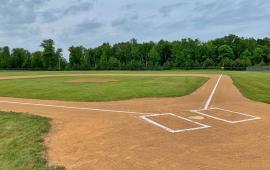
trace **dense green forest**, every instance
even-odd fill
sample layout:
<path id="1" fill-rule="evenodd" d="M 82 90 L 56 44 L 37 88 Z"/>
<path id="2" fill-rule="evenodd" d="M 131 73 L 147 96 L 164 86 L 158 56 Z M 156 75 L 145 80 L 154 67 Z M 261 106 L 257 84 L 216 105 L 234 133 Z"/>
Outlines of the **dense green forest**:
<path id="1" fill-rule="evenodd" d="M 270 39 L 268 38 L 259 39 L 239 37 L 235 35 L 229 35 L 224 37 L 204 42 L 197 39 L 184 39 L 172 42 L 161 40 L 157 43 L 153 42 L 148 42 L 138 43 L 136 39 L 132 39 L 127 42 L 123 42 L 112 45 L 105 43 L 95 48 L 86 48 L 82 46 L 73 46 L 69 48 L 69 62 L 62 55 L 62 49 L 56 48 L 53 39 L 45 40 L 41 43 L 42 51 L 37 51 L 32 53 L 22 48 L 15 48 L 11 50 L 7 46 L 0 49 L 0 69 L 36 69 L 53 70 L 64 69 L 68 70 L 113 69 L 140 69 L 163 68 L 206 68 L 217 67 L 236 68 L 257 65 L 261 66 L 270 65 Z"/>

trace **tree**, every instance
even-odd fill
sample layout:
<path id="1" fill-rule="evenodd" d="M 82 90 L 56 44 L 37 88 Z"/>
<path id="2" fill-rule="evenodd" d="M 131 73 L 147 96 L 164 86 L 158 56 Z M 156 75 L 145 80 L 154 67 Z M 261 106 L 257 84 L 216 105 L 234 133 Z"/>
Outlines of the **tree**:
<path id="1" fill-rule="evenodd" d="M 212 59 L 208 58 L 203 62 L 203 67 L 206 68 L 214 66 L 214 63 Z"/>
<path id="2" fill-rule="evenodd" d="M 62 56 L 62 51 L 64 51 L 60 48 L 59 47 L 56 51 L 55 56 L 56 59 L 57 57 L 58 65 L 57 63 L 58 70 L 60 70 L 64 68 L 65 68 L 65 60 Z"/>
<path id="3" fill-rule="evenodd" d="M 105 66 L 105 68 L 108 64 L 109 59 L 111 56 L 111 47 L 109 43 L 103 43 L 99 48 L 101 52 L 100 61 L 99 63 L 101 67 Z"/>
<path id="4" fill-rule="evenodd" d="M 256 65 L 260 66 L 266 66 L 265 62 L 263 60 L 258 64 Z"/>
<path id="5" fill-rule="evenodd" d="M 244 67 L 251 66 L 252 65 L 251 60 L 252 56 L 251 52 L 247 49 L 245 51 L 241 53 L 241 58 L 240 58 L 242 61 Z"/>
<path id="6" fill-rule="evenodd" d="M 9 68 L 10 54 L 10 52 L 9 47 L 5 46 L 4 48 L 0 49 L 0 68 Z"/>
<path id="7" fill-rule="evenodd" d="M 241 53 L 241 57 L 239 58 L 243 59 L 246 58 L 251 58 L 252 56 L 251 52 L 247 49 Z"/>
<path id="8" fill-rule="evenodd" d="M 262 62 L 263 60 L 263 49 L 262 49 L 258 47 L 254 50 L 252 58 L 252 64 L 255 65 L 256 65 Z"/>
<path id="9" fill-rule="evenodd" d="M 149 53 L 149 62 L 151 66 L 158 66 L 160 59 L 160 55 L 158 51 L 157 52 L 157 47 L 155 46 L 153 46 Z"/>
<path id="10" fill-rule="evenodd" d="M 55 69 L 57 67 L 58 59 L 56 55 L 55 54 L 55 49 L 54 45 L 55 45 L 53 40 L 51 39 L 47 39 L 49 40 L 44 40 L 41 44 L 40 46 L 43 47 L 43 51 L 42 54 L 44 62 L 44 66 L 50 70 L 51 69 Z"/>
<path id="11" fill-rule="evenodd" d="M 25 55 L 24 60 L 22 66 L 22 68 L 30 69 L 31 67 L 31 53 L 27 51 L 25 51 Z"/>
<path id="12" fill-rule="evenodd" d="M 134 38 L 126 42 L 121 42 L 111 45 L 109 43 L 105 43 L 95 48 L 85 48 L 82 46 L 71 46 L 69 49 L 69 61 L 68 63 L 62 55 L 62 50 L 56 48 L 53 40 L 49 39 L 42 42 L 40 46 L 43 48 L 42 52 L 35 52 L 31 54 L 26 50 L 21 48 L 14 48 L 11 53 L 9 47 L 0 48 L 0 68 L 27 68 L 31 67 L 36 69 L 41 68 L 51 70 L 62 69 L 69 65 L 69 69 L 97 69 L 115 67 L 121 67 L 133 69 L 137 67 L 139 68 L 143 66 L 161 66 L 165 68 L 170 67 L 194 67 L 224 66 L 228 68 L 233 67 L 245 67 L 253 65 L 270 65 L 270 38 L 257 39 L 251 38 L 245 38 L 234 35 L 229 35 L 204 42 L 197 39 L 193 39 L 189 38 L 175 41 L 169 41 L 161 40 L 155 43 L 153 41 L 140 43 Z"/>
<path id="13" fill-rule="evenodd" d="M 10 59 L 10 67 L 13 68 L 23 68 L 23 64 L 27 57 L 27 51 L 22 48 L 14 48 L 12 51 L 12 53 Z"/>
<path id="14" fill-rule="evenodd" d="M 233 66 L 238 68 L 241 67 L 246 67 L 246 64 L 244 60 L 239 58 L 235 60 Z"/>
<path id="15" fill-rule="evenodd" d="M 110 57 L 109 61 L 108 62 L 108 66 L 116 68 L 120 65 L 120 63 L 118 59 L 114 57 Z"/>
<path id="16" fill-rule="evenodd" d="M 233 51 L 231 47 L 227 45 L 221 45 L 218 49 L 219 57 L 219 61 L 224 62 L 222 63 L 220 64 L 225 66 L 224 61 L 226 57 L 227 58 L 231 60 L 232 58 L 233 60 Z"/>
<path id="17" fill-rule="evenodd" d="M 193 60 L 192 61 L 192 56 L 190 54 L 186 56 L 185 61 L 185 66 L 187 67 L 191 67 L 195 66 Z"/>
<path id="18" fill-rule="evenodd" d="M 33 53 L 32 52 L 31 67 L 36 69 L 40 69 L 44 68 L 44 64 L 42 56 L 42 52 L 38 51 L 37 51 Z"/>
<path id="19" fill-rule="evenodd" d="M 148 66 L 149 60 L 149 53 L 152 48 L 154 45 L 154 43 L 152 42 L 147 42 L 149 43 L 144 43 L 139 46 L 139 52 L 141 63 L 142 63 L 146 66 Z"/>
<path id="20" fill-rule="evenodd" d="M 226 57 L 223 61 L 224 63 L 224 67 L 226 68 L 230 68 L 234 66 L 234 64 L 233 60 L 230 59 Z"/>
<path id="21" fill-rule="evenodd" d="M 92 68 L 96 68 L 98 59 L 95 51 L 97 50 L 93 49 L 89 48 L 91 49 L 85 49 L 84 53 L 85 55 L 85 61 L 84 65 L 85 63 L 85 68 L 88 69 Z"/>
<path id="22" fill-rule="evenodd" d="M 173 46 L 172 55 L 174 59 L 174 62 L 176 66 L 185 66 L 185 56 L 183 52 L 180 48 L 174 47 Z"/>
<path id="23" fill-rule="evenodd" d="M 131 59 L 130 64 L 134 66 L 138 65 L 142 65 L 142 61 L 141 60 L 139 44 L 137 44 L 137 40 L 136 39 L 132 39 L 131 42 L 131 53 L 130 51 L 131 55 Z"/>
<path id="24" fill-rule="evenodd" d="M 170 57 L 171 55 L 171 50 L 170 43 L 167 41 L 161 40 L 161 42 L 160 40 L 156 46 L 156 50 L 158 51 L 160 57 L 159 62 L 162 67 Z"/>
<path id="25" fill-rule="evenodd" d="M 84 48 L 81 46 L 75 47 L 73 46 L 69 48 L 70 56 L 69 54 L 70 67 L 73 69 L 78 69 L 82 68 L 83 61 L 84 63 L 85 61 Z"/>
<path id="26" fill-rule="evenodd" d="M 262 55 L 264 63 L 269 63 L 270 65 L 270 47 L 268 45 L 264 45 L 262 48 L 263 50 L 263 54 Z"/>
<path id="27" fill-rule="evenodd" d="M 112 49 L 114 53 L 114 55 L 112 56 L 114 56 L 120 61 L 121 65 L 128 65 L 130 63 L 131 59 L 131 55 L 130 50 L 131 52 L 131 47 L 130 42 L 125 42 L 121 43 L 118 43 L 114 45 Z"/>

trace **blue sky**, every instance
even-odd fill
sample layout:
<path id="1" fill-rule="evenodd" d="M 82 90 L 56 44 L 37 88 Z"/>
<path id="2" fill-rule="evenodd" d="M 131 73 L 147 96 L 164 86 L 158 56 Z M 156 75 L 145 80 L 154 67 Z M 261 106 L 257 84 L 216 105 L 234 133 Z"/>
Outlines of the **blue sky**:
<path id="1" fill-rule="evenodd" d="M 196 0 L 122 0 L 110 1 L 106 0 L 0 0 L 0 46 L 20 47 L 28 49 L 32 51 L 41 49 L 39 46 L 42 40 L 50 38 L 54 40 L 57 47 L 62 47 L 66 58 L 68 47 L 72 45 L 82 45 L 86 47 L 95 47 L 104 42 L 115 43 L 121 41 L 126 41 L 132 38 L 136 38 L 139 42 L 146 41 L 157 41 L 161 39 L 172 40 L 180 39 L 188 37 L 206 40 L 219 37 L 230 34 L 235 34 L 246 37 L 253 37 L 257 38 L 270 36 L 270 1 L 268 0 Z"/>

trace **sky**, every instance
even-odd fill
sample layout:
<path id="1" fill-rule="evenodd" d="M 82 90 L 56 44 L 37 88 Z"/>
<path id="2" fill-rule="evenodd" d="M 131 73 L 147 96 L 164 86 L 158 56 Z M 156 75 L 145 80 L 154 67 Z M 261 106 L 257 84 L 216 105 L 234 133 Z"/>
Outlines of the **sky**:
<path id="1" fill-rule="evenodd" d="M 57 48 L 63 48 L 64 52 L 64 57 L 68 57 L 68 47 L 82 45 L 88 48 L 96 47 L 104 42 L 115 43 L 122 41 L 127 41 L 134 37 L 139 41 L 137 42 L 167 40 L 178 40 L 184 38 L 197 38 L 204 41 L 211 39 L 221 37 L 230 34 L 234 34 L 245 37 L 263 38 L 270 35 L 270 0 L 163 0 L 69 0 L 0 0 L 0 47 L 5 46 L 25 48 L 31 51 L 41 50 L 40 45 L 44 39 L 54 39 Z"/>

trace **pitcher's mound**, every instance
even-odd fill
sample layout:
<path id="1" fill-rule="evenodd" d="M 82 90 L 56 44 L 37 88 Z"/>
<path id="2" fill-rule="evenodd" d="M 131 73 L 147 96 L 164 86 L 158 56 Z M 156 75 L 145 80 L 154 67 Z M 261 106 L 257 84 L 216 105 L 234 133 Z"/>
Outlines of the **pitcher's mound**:
<path id="1" fill-rule="evenodd" d="M 65 82 L 74 83 L 102 83 L 111 82 L 115 82 L 118 80 L 110 79 L 100 79 L 95 78 L 91 79 L 81 79 L 69 80 Z"/>

